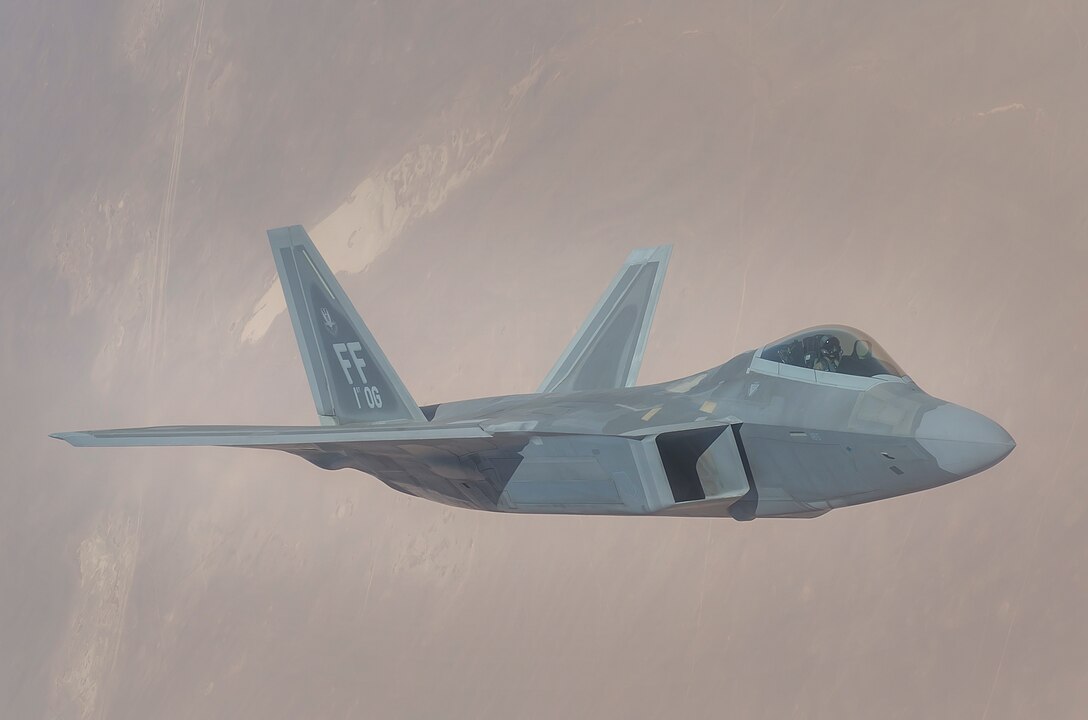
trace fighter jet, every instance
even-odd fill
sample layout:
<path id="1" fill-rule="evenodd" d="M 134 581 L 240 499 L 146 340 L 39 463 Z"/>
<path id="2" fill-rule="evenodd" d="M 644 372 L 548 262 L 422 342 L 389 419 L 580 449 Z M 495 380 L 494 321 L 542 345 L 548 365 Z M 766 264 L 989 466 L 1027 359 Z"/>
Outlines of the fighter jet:
<path id="1" fill-rule="evenodd" d="M 635 385 L 670 254 L 668 246 L 633 251 L 536 392 L 418 406 L 302 227 L 292 226 L 267 232 L 320 423 L 316 426 L 178 426 L 57 433 L 73 446 L 224 446 L 281 450 L 329 470 L 351 468 L 371 475 L 397 491 L 453 506 L 498 512 L 606 515 L 655 515 L 754 518 L 813 518 L 834 509 L 917 492 L 976 474 L 998 463 L 1016 447 L 1011 435 L 986 416 L 926 394 L 869 334 L 839 324 L 810 328 L 739 355 L 717 367 L 666 383 Z"/>

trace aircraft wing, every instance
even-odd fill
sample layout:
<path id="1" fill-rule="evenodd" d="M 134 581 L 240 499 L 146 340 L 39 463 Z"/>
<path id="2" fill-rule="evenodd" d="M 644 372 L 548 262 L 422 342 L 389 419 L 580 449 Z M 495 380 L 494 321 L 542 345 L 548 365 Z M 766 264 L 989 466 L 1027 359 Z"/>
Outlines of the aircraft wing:
<path id="1" fill-rule="evenodd" d="M 315 445 L 328 443 L 417 442 L 425 444 L 430 441 L 487 439 L 493 436 L 474 424 L 461 427 L 418 427 L 406 426 L 385 428 L 338 426 L 172 426 L 66 432 L 51 435 L 77 447 L 172 446 L 218 446 L 279 448 L 284 446 Z"/>
<path id="2" fill-rule="evenodd" d="M 670 245 L 633 251 L 600 300 L 538 390 L 542 393 L 558 393 L 582 390 L 599 390 L 633 386 L 636 382 L 650 327 L 671 251 Z"/>
<path id="3" fill-rule="evenodd" d="M 53 436 L 76 446 L 224 446 L 275 450 L 298 456 L 324 469 L 332 470 L 348 468 L 370 473 L 395 489 L 406 493 L 466 507 L 494 509 L 500 492 L 486 481 L 502 469 L 517 465 L 521 459 L 518 453 L 528 442 L 528 437 L 518 433 L 501 433 L 494 435 L 472 423 L 461 427 L 389 426 L 378 429 L 371 426 L 174 426 L 58 433 Z M 450 491 L 464 496 L 462 503 L 450 495 Z"/>

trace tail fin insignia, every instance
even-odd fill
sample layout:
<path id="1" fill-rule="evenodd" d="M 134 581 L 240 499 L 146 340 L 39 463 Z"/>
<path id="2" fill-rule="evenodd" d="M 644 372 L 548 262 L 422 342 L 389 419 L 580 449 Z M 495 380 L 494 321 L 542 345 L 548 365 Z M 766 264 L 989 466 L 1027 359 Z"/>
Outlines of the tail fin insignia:
<path id="1" fill-rule="evenodd" d="M 292 226 L 267 231 L 279 275 L 318 413 L 323 424 L 334 424 L 417 421 L 425 422 L 425 418 L 323 259 L 302 227 Z"/>

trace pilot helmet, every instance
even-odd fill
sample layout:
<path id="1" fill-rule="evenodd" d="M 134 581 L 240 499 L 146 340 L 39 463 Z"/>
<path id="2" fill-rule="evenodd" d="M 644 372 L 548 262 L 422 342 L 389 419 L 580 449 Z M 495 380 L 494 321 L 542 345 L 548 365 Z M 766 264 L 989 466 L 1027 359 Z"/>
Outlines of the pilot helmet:
<path id="1" fill-rule="evenodd" d="M 827 335 L 822 338 L 821 347 L 822 354 L 835 360 L 837 360 L 841 357 L 842 353 L 841 343 L 837 337 L 833 335 Z"/>

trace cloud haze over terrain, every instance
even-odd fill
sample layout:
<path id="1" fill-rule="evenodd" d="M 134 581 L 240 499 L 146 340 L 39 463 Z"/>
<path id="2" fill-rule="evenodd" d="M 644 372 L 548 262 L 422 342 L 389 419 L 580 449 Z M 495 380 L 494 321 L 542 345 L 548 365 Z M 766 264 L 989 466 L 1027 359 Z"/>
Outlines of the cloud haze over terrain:
<path id="1" fill-rule="evenodd" d="M 132 0 L 105 3 L 16 1 L 0 4 L 0 429 L 0 715 L 13 718 L 584 717 L 1078 718 L 1088 704 L 1088 410 L 1088 289 L 1088 6 L 1079 2 L 474 2 L 281 3 Z M 647 383 L 696 372 L 807 325 L 840 322 L 870 331 L 926 391 L 992 416 L 1018 440 L 1017 451 L 991 471 L 944 488 L 803 521 L 501 516 L 448 508 L 401 495 L 359 472 L 324 472 L 294 457 L 254 450 L 188 449 L 75 450 L 47 436 L 58 430 L 181 423 L 312 424 L 315 415 L 263 231 L 295 222 L 306 225 L 418 402 L 534 390 L 631 248 L 670 242 L 675 248 L 640 378 Z"/>

